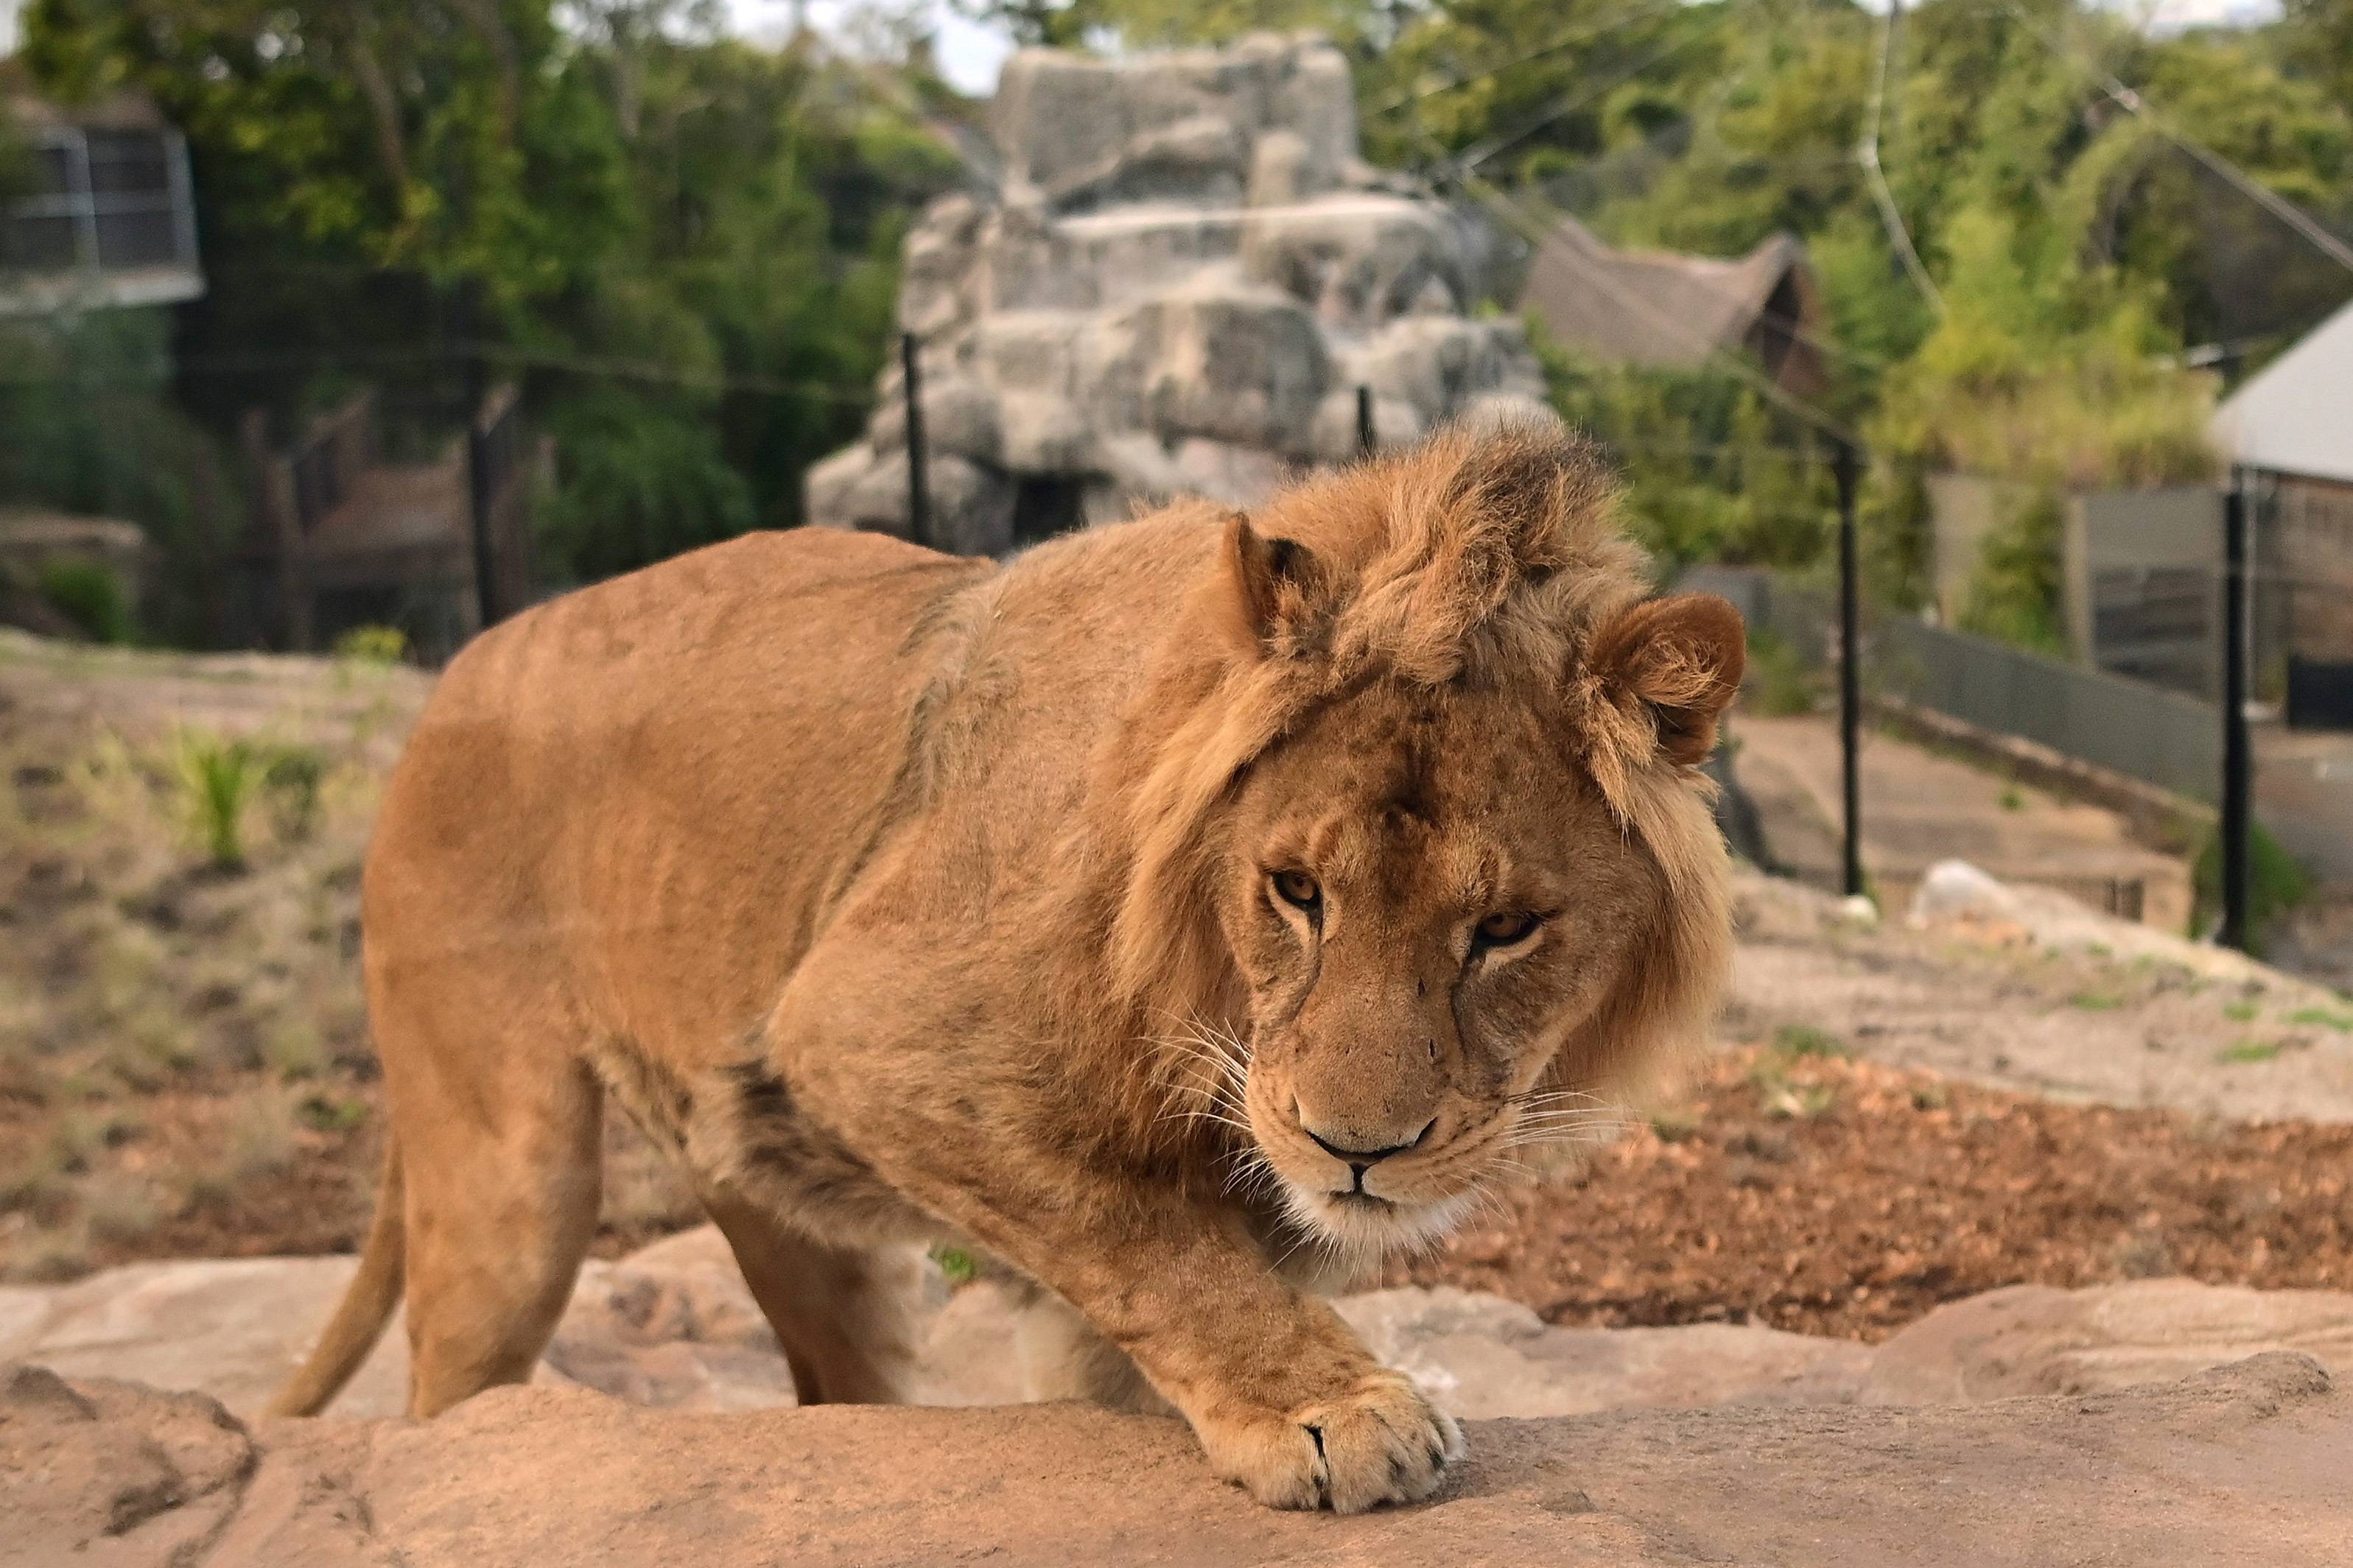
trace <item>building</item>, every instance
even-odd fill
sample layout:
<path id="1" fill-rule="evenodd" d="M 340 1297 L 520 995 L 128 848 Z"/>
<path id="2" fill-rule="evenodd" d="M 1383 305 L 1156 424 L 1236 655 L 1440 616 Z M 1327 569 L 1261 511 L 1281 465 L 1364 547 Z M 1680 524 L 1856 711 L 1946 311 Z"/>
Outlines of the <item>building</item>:
<path id="1" fill-rule="evenodd" d="M 174 304 L 200 297 L 206 287 L 198 255 L 194 200 L 185 142 L 147 99 L 121 92 L 91 105 L 69 110 L 37 97 L 14 62 L 0 59 L 0 100 L 17 136 L 31 151 L 30 185 L 0 206 L 0 316 L 39 314 L 63 310 Z"/>
<path id="2" fill-rule="evenodd" d="M 2342 666 L 2340 679 L 2353 688 L 2353 301 L 2349 301 L 2221 402 L 2210 426 L 2211 438 L 2225 460 L 2254 471 L 2261 502 L 2255 515 L 2257 564 L 2270 583 L 2258 585 L 2258 605 L 2281 618 L 2280 638 L 2291 664 Z M 2267 588 L 2276 605 L 2263 605 Z"/>
<path id="3" fill-rule="evenodd" d="M 1780 387 L 1794 396 L 1811 399 L 1829 384 L 1819 348 L 1823 306 L 1801 242 L 1786 233 L 1769 237 L 1742 258 L 1728 259 L 1611 247 L 1576 219 L 1562 215 L 1535 247 L 1518 304 L 1555 342 L 1606 363 L 1698 371 L 1718 350 L 1746 353 Z"/>
<path id="4" fill-rule="evenodd" d="M 238 641 L 298 650 L 327 648 L 343 633 L 364 625 L 397 626 L 421 659 L 438 664 L 487 623 L 527 605 L 532 595 L 530 501 L 533 481 L 550 463 L 548 442 L 526 435 L 514 386 L 491 387 L 465 427 L 419 459 L 399 460 L 385 453 L 375 394 L 364 391 L 311 421 L 284 447 L 272 447 L 261 411 L 248 415 L 241 435 L 254 493 L 250 529 L 239 556 Z"/>

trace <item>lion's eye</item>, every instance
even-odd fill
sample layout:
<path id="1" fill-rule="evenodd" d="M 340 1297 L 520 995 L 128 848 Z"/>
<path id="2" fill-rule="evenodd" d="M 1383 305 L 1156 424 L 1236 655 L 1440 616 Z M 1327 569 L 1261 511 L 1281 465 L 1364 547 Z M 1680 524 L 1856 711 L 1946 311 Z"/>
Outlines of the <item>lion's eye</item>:
<path id="1" fill-rule="evenodd" d="M 1320 887 L 1314 878 L 1303 871 L 1293 869 L 1274 873 L 1271 879 L 1275 891 L 1286 902 L 1303 910 L 1313 911 L 1320 902 Z"/>
<path id="2" fill-rule="evenodd" d="M 1515 944 L 1533 933 L 1540 922 L 1538 916 L 1526 911 L 1512 911 L 1491 914 L 1482 921 L 1476 929 L 1476 944 L 1482 947 L 1504 947 Z"/>

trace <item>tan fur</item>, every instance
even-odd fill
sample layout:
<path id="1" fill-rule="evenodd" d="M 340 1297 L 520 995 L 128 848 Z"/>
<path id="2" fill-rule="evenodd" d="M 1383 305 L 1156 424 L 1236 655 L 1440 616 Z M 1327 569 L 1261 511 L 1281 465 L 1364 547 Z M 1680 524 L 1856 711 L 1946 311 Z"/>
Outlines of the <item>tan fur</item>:
<path id="1" fill-rule="evenodd" d="M 1387 1251 L 1430 1242 L 1489 1184 L 1541 1169 L 1587 1142 L 1608 1096 L 1702 1034 L 1729 954 L 1724 858 L 1694 768 L 1741 671 L 1739 619 L 1717 599 L 1648 600 L 1638 554 L 1611 531 L 1609 485 L 1588 452 L 1556 432 L 1442 433 L 1416 451 L 1304 482 L 1245 519 L 1195 502 L 1053 542 L 997 569 L 867 536 L 807 531 L 723 544 L 543 606 L 480 638 L 447 672 L 389 788 L 364 887 L 367 983 L 400 1153 L 363 1279 L 283 1407 L 315 1410 L 364 1352 L 405 1271 L 417 1415 L 529 1373 L 569 1289 L 596 1219 L 597 1125 L 607 1096 L 677 1153 L 722 1225 L 808 1400 L 896 1397 L 909 1356 L 899 1260 L 941 1238 L 985 1249 L 1047 1293 L 1040 1384 L 1181 1412 L 1219 1470 L 1270 1503 L 1352 1510 L 1428 1495 L 1461 1444 L 1454 1426 L 1295 1283 L 1335 1284 Z"/>

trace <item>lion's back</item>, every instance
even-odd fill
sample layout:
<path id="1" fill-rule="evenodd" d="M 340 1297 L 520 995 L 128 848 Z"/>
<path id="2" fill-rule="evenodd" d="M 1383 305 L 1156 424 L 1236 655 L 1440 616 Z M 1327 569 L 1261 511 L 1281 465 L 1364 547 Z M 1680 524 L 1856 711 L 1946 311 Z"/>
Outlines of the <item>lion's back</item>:
<path id="1" fill-rule="evenodd" d="M 624 1013 L 667 1006 L 653 994 L 699 994 L 687 1011 L 748 1006 L 787 969 L 812 932 L 828 880 L 847 859 L 897 764 L 905 712 L 926 673 L 919 624 L 940 602 L 993 568 L 876 535 L 802 530 L 741 536 L 549 601 L 479 637 L 445 670 L 389 786 L 367 862 L 364 910 L 372 971 L 409 955 L 479 952 L 482 963 L 508 954 L 537 974 L 600 976 Z"/>

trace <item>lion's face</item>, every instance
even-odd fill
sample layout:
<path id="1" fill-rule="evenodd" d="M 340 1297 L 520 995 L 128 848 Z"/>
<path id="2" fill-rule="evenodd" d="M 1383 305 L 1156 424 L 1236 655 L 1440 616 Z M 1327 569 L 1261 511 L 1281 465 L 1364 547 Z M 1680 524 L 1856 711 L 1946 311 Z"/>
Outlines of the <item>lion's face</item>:
<path id="1" fill-rule="evenodd" d="M 1565 1038 L 1608 996 L 1632 951 L 1658 928 L 1662 876 L 1520 694 L 1378 684 L 1325 708 L 1249 771 L 1225 826 L 1218 917 L 1249 992 L 1250 1038 L 1242 1096 L 1250 1131 L 1295 1220 L 1356 1258 L 1433 1239 L 1469 1209 L 1484 1182 L 1590 1131 L 1599 1109 L 1573 1087 L 1546 1081 Z"/>

